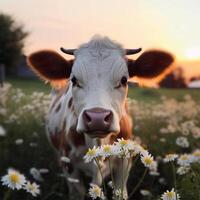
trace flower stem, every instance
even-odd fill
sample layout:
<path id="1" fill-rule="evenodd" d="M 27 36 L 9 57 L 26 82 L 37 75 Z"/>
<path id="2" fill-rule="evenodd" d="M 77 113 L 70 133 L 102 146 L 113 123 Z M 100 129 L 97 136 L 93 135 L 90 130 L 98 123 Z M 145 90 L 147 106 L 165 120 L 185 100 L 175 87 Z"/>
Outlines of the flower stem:
<path id="1" fill-rule="evenodd" d="M 124 188 L 124 160 L 123 156 L 121 160 L 122 162 L 122 176 L 121 189 L 121 200 L 123 200 L 123 194 L 124 190 L 123 192 Z"/>
<path id="2" fill-rule="evenodd" d="M 113 189 L 115 192 L 115 185 L 113 172 L 110 158 L 108 158 L 109 165 L 111 177 Z"/>
<path id="3" fill-rule="evenodd" d="M 170 162 L 172 167 L 173 175 L 174 185 L 176 196 L 176 200 L 177 200 L 177 189 L 176 176 L 176 170 L 174 165 L 173 162 Z"/>
<path id="4" fill-rule="evenodd" d="M 129 171 L 128 170 L 132 160 L 132 158 L 131 156 L 128 160 L 128 164 L 126 170 L 126 174 L 124 180 L 126 180 L 127 179 L 129 175 Z M 137 161 L 139 157 L 140 156 L 136 156 L 133 162 L 132 163 L 132 169 L 135 165 L 135 164 Z"/>
<path id="5" fill-rule="evenodd" d="M 4 200 L 8 200 L 11 195 L 11 189 L 9 189 L 5 194 L 4 198 L 2 199 Z"/>
<path id="6" fill-rule="evenodd" d="M 138 183 L 130 194 L 128 199 L 130 199 L 137 190 L 143 181 L 145 176 L 146 176 L 148 169 L 149 168 L 146 168 L 141 178 Z"/>
<path id="7" fill-rule="evenodd" d="M 105 195 L 106 196 L 107 196 L 106 193 L 106 187 L 105 182 L 103 176 L 103 175 L 100 164 L 98 158 L 96 158 L 94 159 L 99 169 L 102 180 L 103 188 Z"/>

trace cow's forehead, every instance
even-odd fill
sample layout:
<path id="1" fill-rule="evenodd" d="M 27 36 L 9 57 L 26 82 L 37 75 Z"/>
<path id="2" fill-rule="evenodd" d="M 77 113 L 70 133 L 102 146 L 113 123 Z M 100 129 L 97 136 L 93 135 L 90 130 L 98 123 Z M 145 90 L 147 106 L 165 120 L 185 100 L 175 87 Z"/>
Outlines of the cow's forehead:
<path id="1" fill-rule="evenodd" d="M 90 41 L 80 46 L 78 50 L 75 53 L 75 61 L 72 70 L 72 74 L 74 74 L 79 77 L 77 78 L 84 79 L 100 76 L 110 77 L 112 75 L 114 79 L 121 76 L 122 75 L 127 74 L 127 68 L 125 60 L 125 52 L 121 45 L 113 41 L 106 37 L 99 37 L 99 36 L 94 38 Z"/>
<path id="2" fill-rule="evenodd" d="M 104 79 L 111 79 L 115 80 L 124 75 L 128 76 L 128 72 L 125 60 L 118 52 L 111 52 L 110 50 L 109 55 L 97 56 L 93 54 L 85 52 L 83 53 L 85 54 L 79 54 L 76 59 L 74 63 L 74 65 L 72 69 L 72 75 L 74 75 L 78 76 L 78 78 L 82 79 L 86 79 L 90 78 L 91 79 L 92 77 L 96 78 L 96 77 Z"/>

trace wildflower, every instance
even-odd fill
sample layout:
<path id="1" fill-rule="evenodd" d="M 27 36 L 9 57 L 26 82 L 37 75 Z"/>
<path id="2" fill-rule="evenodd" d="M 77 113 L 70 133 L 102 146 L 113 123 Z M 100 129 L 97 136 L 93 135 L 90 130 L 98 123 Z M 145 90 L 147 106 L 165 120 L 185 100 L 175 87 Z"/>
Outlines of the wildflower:
<path id="1" fill-rule="evenodd" d="M 178 156 L 177 154 L 167 154 L 164 159 L 163 161 L 166 162 L 170 162 L 175 160 Z"/>
<path id="2" fill-rule="evenodd" d="M 192 153 L 192 155 L 194 158 L 196 162 L 200 162 L 200 150 L 198 149 L 196 150 Z"/>
<path id="3" fill-rule="evenodd" d="M 149 154 L 145 155 L 142 155 L 141 158 L 142 163 L 146 166 L 144 167 L 152 168 L 155 163 L 154 162 L 153 157 Z"/>
<path id="4" fill-rule="evenodd" d="M 190 168 L 191 167 L 184 166 L 180 166 L 179 168 L 178 166 L 177 173 L 177 174 L 182 175 L 183 175 L 189 172 Z"/>
<path id="5" fill-rule="evenodd" d="M 182 166 L 188 166 L 192 163 L 191 156 L 188 154 L 184 154 L 182 155 L 178 158 L 177 163 Z"/>
<path id="6" fill-rule="evenodd" d="M 122 196 L 122 192 L 121 189 L 117 189 L 114 191 L 114 195 L 118 198 L 117 199 L 121 197 Z M 123 194 L 123 199 L 127 199 L 128 196 L 126 191 L 124 189 Z"/>
<path id="7" fill-rule="evenodd" d="M 185 137 L 178 137 L 176 140 L 176 144 L 181 147 L 184 148 L 188 148 L 189 147 L 189 143 L 187 138 Z"/>
<path id="8" fill-rule="evenodd" d="M 97 199 L 98 197 L 102 199 L 104 199 L 104 195 L 100 187 L 94 184 L 90 184 L 89 192 L 89 196 L 93 199 Z"/>
<path id="9" fill-rule="evenodd" d="M 110 181 L 107 183 L 109 187 L 113 189 L 113 183 L 114 182 Z"/>
<path id="10" fill-rule="evenodd" d="M 137 144 L 134 145 L 134 150 L 135 154 L 146 155 L 148 154 L 148 150 L 147 152 L 141 145 Z"/>
<path id="11" fill-rule="evenodd" d="M 30 171 L 30 173 L 36 181 L 42 182 L 43 180 L 42 175 L 41 177 L 41 173 L 38 169 L 34 168 L 31 168 Z"/>
<path id="12" fill-rule="evenodd" d="M 150 191 L 145 189 L 141 189 L 140 192 L 143 196 L 151 196 L 151 192 Z"/>
<path id="13" fill-rule="evenodd" d="M 15 189 L 19 190 L 20 189 L 25 185 L 26 181 L 26 180 L 23 174 L 21 174 L 17 171 L 13 169 L 9 169 L 8 172 L 8 174 L 2 177 L 1 182 L 2 180 L 2 185 L 6 185 L 10 188 L 14 190 Z"/>
<path id="14" fill-rule="evenodd" d="M 116 152 L 122 151 L 120 153 L 119 152 L 120 156 L 130 157 L 130 151 L 134 150 L 134 142 L 130 140 L 124 140 L 122 137 L 120 140 L 119 138 L 117 142 L 115 142 Z"/>
<path id="15" fill-rule="evenodd" d="M 122 137 L 120 140 L 119 138 L 115 144 L 121 147 L 122 148 L 128 148 L 128 150 L 131 146 L 131 141 L 129 140 L 124 140 Z"/>
<path id="16" fill-rule="evenodd" d="M 16 145 L 19 145 L 23 144 L 24 140 L 23 142 L 23 139 L 19 138 L 20 139 L 16 139 L 15 142 Z"/>
<path id="17" fill-rule="evenodd" d="M 62 156 L 60 160 L 63 162 L 68 163 L 70 163 L 70 159 L 68 157 Z"/>
<path id="18" fill-rule="evenodd" d="M 0 128 L 0 136 L 6 136 L 6 131 L 1 125 Z"/>
<path id="19" fill-rule="evenodd" d="M 24 189 L 28 192 L 32 194 L 32 196 L 36 197 L 36 196 L 40 194 L 40 192 L 39 185 L 38 185 L 35 183 L 31 183 L 28 181 L 25 186 Z"/>
<path id="20" fill-rule="evenodd" d="M 116 154 L 116 150 L 115 152 L 116 148 L 115 149 L 113 145 L 104 145 L 102 146 L 101 146 L 98 153 L 99 153 L 99 155 L 105 158 L 111 156 L 111 155 Z"/>
<path id="21" fill-rule="evenodd" d="M 157 167 L 156 169 L 150 169 L 149 174 L 152 176 L 159 176 L 161 174 L 157 171 Z"/>
<path id="22" fill-rule="evenodd" d="M 171 191 L 169 191 L 167 190 L 161 197 L 162 200 L 176 200 L 176 196 L 177 196 L 177 200 L 181 199 L 180 198 L 180 195 L 175 193 L 174 189 L 173 187 Z"/>
<path id="23" fill-rule="evenodd" d="M 97 152 L 98 154 L 98 152 L 96 147 L 94 146 L 91 150 L 89 147 L 89 149 L 84 157 L 85 162 L 88 163 L 92 161 L 92 160 L 98 156 Z"/>
<path id="24" fill-rule="evenodd" d="M 68 177 L 67 180 L 72 183 L 78 183 L 81 182 L 77 179 L 72 178 Z"/>

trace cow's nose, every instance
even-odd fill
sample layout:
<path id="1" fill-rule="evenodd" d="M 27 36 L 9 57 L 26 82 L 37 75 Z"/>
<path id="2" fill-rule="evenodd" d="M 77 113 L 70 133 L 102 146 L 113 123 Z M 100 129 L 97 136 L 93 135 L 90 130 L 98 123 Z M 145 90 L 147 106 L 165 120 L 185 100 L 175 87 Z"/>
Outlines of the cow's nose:
<path id="1" fill-rule="evenodd" d="M 111 125 L 112 120 L 113 116 L 112 111 L 106 109 L 98 108 L 93 108 L 91 109 L 85 110 L 83 114 L 83 119 L 85 126 L 87 130 L 87 131 L 92 132 L 108 132 Z"/>

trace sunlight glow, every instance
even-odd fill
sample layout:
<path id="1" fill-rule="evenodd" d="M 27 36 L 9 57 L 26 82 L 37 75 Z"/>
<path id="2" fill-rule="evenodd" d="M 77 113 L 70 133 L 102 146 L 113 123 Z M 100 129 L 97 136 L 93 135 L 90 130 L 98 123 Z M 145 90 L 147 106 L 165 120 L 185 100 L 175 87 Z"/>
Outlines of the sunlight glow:
<path id="1" fill-rule="evenodd" d="M 186 51 L 185 56 L 187 59 L 192 60 L 200 59 L 200 48 L 193 48 L 189 49 Z"/>

